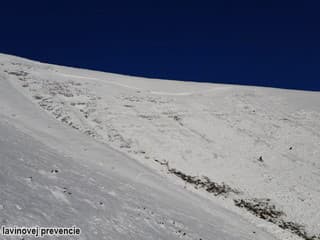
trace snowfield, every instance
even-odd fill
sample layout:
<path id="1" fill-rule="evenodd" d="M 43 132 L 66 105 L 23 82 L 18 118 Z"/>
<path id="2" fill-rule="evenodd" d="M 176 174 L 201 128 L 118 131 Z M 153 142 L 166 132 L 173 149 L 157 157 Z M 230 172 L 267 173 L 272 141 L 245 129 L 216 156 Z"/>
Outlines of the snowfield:
<path id="1" fill-rule="evenodd" d="M 126 76 L 45 64 L 7 55 L 0 55 L 0 225 L 38 226 L 69 226 L 76 225 L 82 229 L 81 239 L 256 239 L 320 239 L 320 93 L 255 87 L 160 80 Z"/>

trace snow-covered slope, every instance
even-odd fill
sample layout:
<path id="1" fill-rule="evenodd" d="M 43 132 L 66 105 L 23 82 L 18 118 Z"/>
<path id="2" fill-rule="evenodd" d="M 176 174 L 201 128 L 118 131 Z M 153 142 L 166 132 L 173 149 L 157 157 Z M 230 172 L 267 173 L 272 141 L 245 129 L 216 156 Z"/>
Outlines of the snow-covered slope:
<path id="1" fill-rule="evenodd" d="M 271 237 L 246 222 L 251 222 L 281 238 L 296 238 L 288 232 L 294 232 L 304 238 L 319 234 L 320 224 L 319 204 L 320 200 L 320 93 L 249 87 L 159 80 L 124 76 L 43 64 L 6 55 L 0 55 L 0 142 L 1 163 L 0 176 L 1 191 L 0 220 L 7 224 L 39 224 L 72 223 L 83 227 L 83 239 L 176 239 L 267 239 Z M 267 220 L 261 220 L 253 215 Z"/>

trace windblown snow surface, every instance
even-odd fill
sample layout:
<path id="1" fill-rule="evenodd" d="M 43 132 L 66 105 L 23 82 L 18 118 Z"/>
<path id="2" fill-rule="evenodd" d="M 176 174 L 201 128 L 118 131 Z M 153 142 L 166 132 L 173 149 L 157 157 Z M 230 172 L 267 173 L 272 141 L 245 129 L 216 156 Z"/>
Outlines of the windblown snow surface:
<path id="1" fill-rule="evenodd" d="M 182 239 L 191 240 L 226 239 L 320 239 L 320 93 L 241 86 L 172 81 L 132 77 L 45 64 L 7 55 L 0 55 L 0 225 L 11 226 L 79 226 L 83 233 L 75 239 Z M 17 239 L 4 236 L 0 235 L 0 239 Z"/>

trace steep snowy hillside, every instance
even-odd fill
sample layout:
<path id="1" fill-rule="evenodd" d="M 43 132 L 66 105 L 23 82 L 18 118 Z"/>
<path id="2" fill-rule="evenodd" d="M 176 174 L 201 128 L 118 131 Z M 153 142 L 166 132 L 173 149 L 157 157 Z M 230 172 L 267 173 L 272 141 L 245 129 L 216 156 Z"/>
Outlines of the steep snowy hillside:
<path id="1" fill-rule="evenodd" d="M 197 196 L 176 185 L 171 185 L 168 180 L 121 153 L 112 149 L 77 131 L 64 125 L 43 111 L 18 92 L 9 81 L 10 76 L 2 71 L 9 66 L 6 64 L 1 66 L 0 82 L 0 225 L 9 226 L 36 226 L 45 227 L 60 226 L 69 227 L 75 225 L 81 228 L 82 234 L 73 239 L 185 239 L 189 240 L 210 239 L 251 239 L 255 237 L 262 239 L 273 239 L 270 235 L 259 229 L 239 216 L 203 198 Z M 1 56 L 1 60 L 9 61 L 11 66 L 12 58 Z M 17 239 L 4 236 L 0 234 L 0 239 Z M 34 239 L 33 237 L 22 237 L 18 239 Z M 36 69 L 38 64 L 31 63 Z"/>
<path id="2" fill-rule="evenodd" d="M 0 76 L 1 142 L 0 147 L 1 165 L 7 166 L 0 169 L 1 201 L 5 203 L 0 206 L 1 220 L 9 224 L 42 224 L 61 223 L 61 218 L 66 217 L 65 224 L 72 222 L 80 226 L 87 235 L 82 235 L 83 239 L 123 239 L 124 235 L 136 239 L 172 239 L 176 238 L 193 239 L 262 239 L 270 237 L 244 221 L 239 215 L 281 238 L 299 238 L 310 239 L 320 234 L 320 161 L 320 93 L 282 90 L 263 88 L 158 80 L 124 76 L 43 64 L 6 55 L 0 55 Z M 128 156 L 122 155 L 114 150 L 119 150 Z M 231 213 L 220 206 L 236 212 Z M 92 237 L 95 232 L 100 237 Z M 18 216 L 21 222 L 15 222 Z"/>

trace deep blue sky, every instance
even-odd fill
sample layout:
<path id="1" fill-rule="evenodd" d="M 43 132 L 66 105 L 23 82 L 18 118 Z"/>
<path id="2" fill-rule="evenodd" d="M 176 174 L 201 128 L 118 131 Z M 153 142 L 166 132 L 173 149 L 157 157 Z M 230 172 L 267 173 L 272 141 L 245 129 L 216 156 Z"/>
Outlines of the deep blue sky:
<path id="1" fill-rule="evenodd" d="M 129 1 L 83 1 L 59 3 L 58 1 L 43 1 L 39 2 L 31 1 L 17 1 L 10 3 L 1 2 L 0 11 L 0 52 L 52 63 L 133 75 L 182 80 L 258 85 L 297 89 L 320 90 L 320 6 L 319 1 L 283 1 L 279 0 L 233 1 Z"/>

